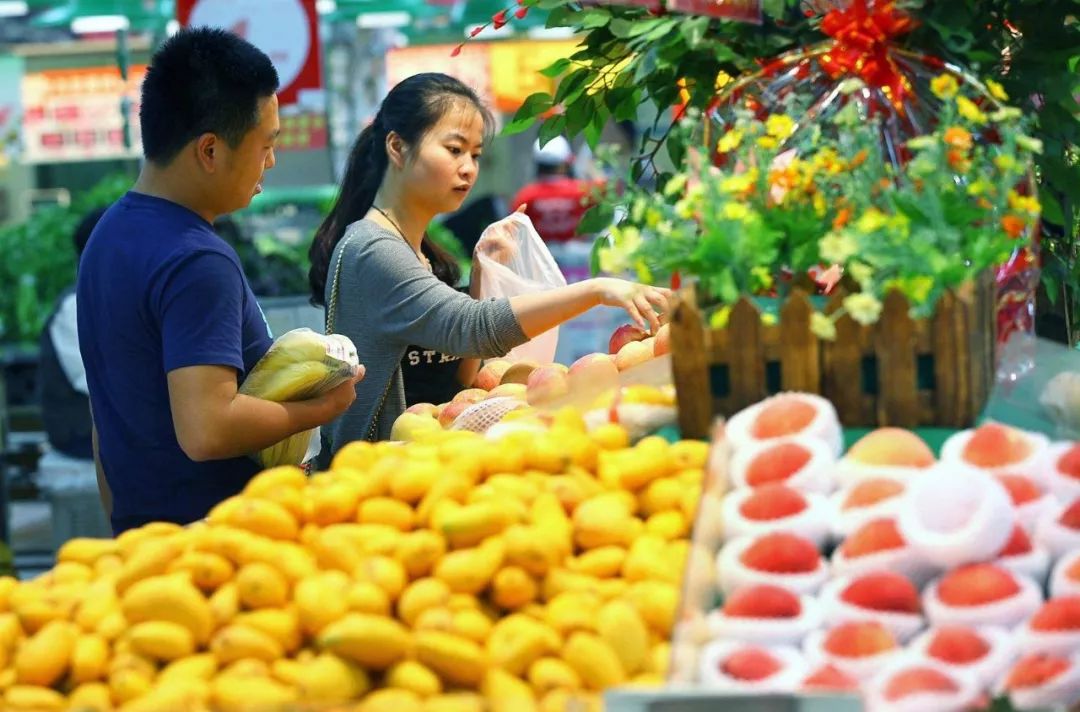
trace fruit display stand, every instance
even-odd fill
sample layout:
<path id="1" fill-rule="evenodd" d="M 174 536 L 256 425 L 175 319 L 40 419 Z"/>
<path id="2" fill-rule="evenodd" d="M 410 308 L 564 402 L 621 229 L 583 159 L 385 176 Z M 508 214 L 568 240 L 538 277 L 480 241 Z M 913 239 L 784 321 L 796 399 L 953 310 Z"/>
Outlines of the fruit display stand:
<path id="1" fill-rule="evenodd" d="M 810 394 L 782 394 L 746 409 L 717 428 L 694 531 L 674 641 L 669 695 L 609 694 L 612 709 L 697 709 L 709 704 L 761 704 L 747 709 L 840 709 L 852 703 L 871 709 L 1053 709 L 1080 702 L 1080 514 L 1080 446 L 1072 442 L 1052 443 L 1043 435 L 992 423 L 948 436 L 938 456 L 913 432 L 892 428 L 874 430 L 849 447 L 843 443 L 833 406 Z"/>
<path id="2" fill-rule="evenodd" d="M 291 710 L 295 709 L 418 710 L 599 710 L 601 691 L 627 684 L 656 687 L 663 683 L 670 655 L 669 638 L 709 445 L 649 436 L 632 445 L 625 429 L 610 422 L 588 431 L 579 410 L 560 409 L 542 432 L 532 429 L 494 441 L 474 432 L 439 430 L 409 443 L 352 443 L 338 452 L 329 471 L 308 477 L 291 465 L 266 470 L 201 522 L 185 527 L 158 522 L 125 532 L 115 539 L 73 539 L 60 548 L 57 566 L 33 581 L 0 580 L 0 686 L 4 710 L 84 709 Z"/>

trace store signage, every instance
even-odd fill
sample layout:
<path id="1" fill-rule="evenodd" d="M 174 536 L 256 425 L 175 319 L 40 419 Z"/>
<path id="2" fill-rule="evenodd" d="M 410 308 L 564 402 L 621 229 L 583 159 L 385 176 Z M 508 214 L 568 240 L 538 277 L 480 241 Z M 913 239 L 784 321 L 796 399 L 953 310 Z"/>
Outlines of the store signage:
<path id="1" fill-rule="evenodd" d="M 0 168 L 15 159 L 18 154 L 20 146 L 19 133 L 19 125 L 21 117 L 21 92 L 20 88 L 23 71 L 23 63 L 21 58 L 13 56 L 0 56 Z"/>
<path id="2" fill-rule="evenodd" d="M 177 0 L 177 17 L 182 26 L 208 26 L 226 29 L 249 41 L 268 55 L 277 70 L 280 82 L 279 101 L 282 107 L 298 104 L 309 110 L 323 110 L 321 56 L 315 0 L 181 0 Z"/>
<path id="3" fill-rule="evenodd" d="M 127 80 L 122 79 L 116 66 L 41 71 L 26 74 L 21 83 L 23 112 L 22 123 L 23 146 L 22 161 L 29 163 L 111 159 L 137 157 L 142 153 L 138 117 L 139 92 L 146 69 L 146 65 L 136 65 L 129 68 Z M 131 101 L 129 126 L 131 134 L 131 145 L 125 148 L 121 100 L 126 95 Z"/>
<path id="4" fill-rule="evenodd" d="M 503 113 L 514 113 L 529 95 L 538 92 L 554 92 L 556 81 L 543 76 L 538 72 L 558 59 L 571 56 L 577 49 L 577 41 L 524 41 L 508 40 L 493 42 L 465 42 L 458 56 L 452 57 L 453 45 L 434 45 L 394 49 L 387 54 L 387 82 L 391 86 L 412 75 L 428 71 L 434 66 L 459 79 L 474 89 L 486 104 Z"/>

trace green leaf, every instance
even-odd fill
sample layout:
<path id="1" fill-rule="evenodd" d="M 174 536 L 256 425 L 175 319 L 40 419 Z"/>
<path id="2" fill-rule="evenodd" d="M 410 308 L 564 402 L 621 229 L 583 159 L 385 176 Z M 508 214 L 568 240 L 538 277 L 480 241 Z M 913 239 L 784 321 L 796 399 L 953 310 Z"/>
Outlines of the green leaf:
<path id="1" fill-rule="evenodd" d="M 590 120 L 584 127 L 583 132 L 586 140 L 591 150 L 595 151 L 599 143 L 601 135 L 611 113 L 603 106 L 597 105 L 594 110 Z"/>
<path id="2" fill-rule="evenodd" d="M 606 235 L 599 235 L 593 242 L 590 250 L 589 263 L 590 275 L 594 277 L 601 273 L 600 264 L 600 253 L 611 244 L 610 238 Z"/>
<path id="3" fill-rule="evenodd" d="M 553 79 L 564 73 L 571 64 L 570 60 L 566 58 L 561 58 L 546 67 L 540 70 L 540 74 L 548 78 L 552 78 Z"/>
<path id="4" fill-rule="evenodd" d="M 543 146 L 552 139 L 560 135 L 564 132 L 566 121 L 566 117 L 564 113 L 547 119 L 541 126 L 538 137 L 539 143 Z"/>
<path id="5" fill-rule="evenodd" d="M 696 49 L 700 44 L 704 38 L 709 26 L 710 21 L 708 17 L 697 17 L 683 22 L 680 28 L 681 34 L 685 38 L 687 46 L 691 49 Z"/>
<path id="6" fill-rule="evenodd" d="M 579 223 L 578 230 L 580 234 L 595 234 L 605 230 L 610 226 L 614 218 L 614 206 L 606 202 L 600 202 L 588 209 L 583 215 Z"/>
<path id="7" fill-rule="evenodd" d="M 569 4 L 567 0 L 537 0 L 535 7 L 542 10 L 550 10 L 565 6 Z"/>
<path id="8" fill-rule="evenodd" d="M 582 67 L 565 76 L 560 82 L 554 97 L 554 103 L 559 104 L 568 101 L 573 101 L 573 96 L 584 89 L 591 73 L 590 69 Z"/>
<path id="9" fill-rule="evenodd" d="M 569 137 L 573 137 L 580 133 L 590 120 L 593 113 L 593 100 L 589 97 L 584 97 L 566 106 L 566 132 Z"/>
<path id="10" fill-rule="evenodd" d="M 605 9 L 595 8 L 589 10 L 583 14 L 579 22 L 580 28 L 588 30 L 593 30 L 605 27 L 620 20 L 613 20 L 611 13 Z"/>
<path id="11" fill-rule="evenodd" d="M 500 135 L 507 136 L 512 136 L 523 132 L 532 126 L 537 120 L 537 115 L 532 115 L 520 116 L 516 115 L 511 121 L 504 125 Z"/>

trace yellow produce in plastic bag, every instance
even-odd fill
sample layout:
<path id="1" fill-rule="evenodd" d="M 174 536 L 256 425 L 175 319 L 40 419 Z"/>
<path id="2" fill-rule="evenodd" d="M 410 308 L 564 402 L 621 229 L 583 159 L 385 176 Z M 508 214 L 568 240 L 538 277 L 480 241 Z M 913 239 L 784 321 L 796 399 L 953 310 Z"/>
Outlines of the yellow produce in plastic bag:
<path id="1" fill-rule="evenodd" d="M 327 392 L 356 375 L 359 365 L 356 348 L 350 339 L 339 334 L 321 335 L 305 327 L 289 331 L 277 339 L 266 354 L 260 359 L 241 385 L 239 393 L 277 402 L 306 400 Z M 295 434 L 252 456 L 265 468 L 288 464 L 299 465 L 309 458 L 309 447 L 317 428 Z"/>

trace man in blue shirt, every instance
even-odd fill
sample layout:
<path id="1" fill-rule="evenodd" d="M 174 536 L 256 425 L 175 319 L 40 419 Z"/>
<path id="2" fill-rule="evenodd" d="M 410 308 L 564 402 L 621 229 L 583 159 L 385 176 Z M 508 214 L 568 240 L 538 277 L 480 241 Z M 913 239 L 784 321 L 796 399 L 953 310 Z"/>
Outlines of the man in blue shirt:
<path id="1" fill-rule="evenodd" d="M 154 56 L 143 83 L 140 116 L 145 164 L 136 183 L 100 220 L 81 259 L 77 287 L 79 342 L 87 374 L 99 472 L 111 493 L 111 519 L 115 533 L 152 521 L 187 523 L 202 517 L 218 502 L 240 491 L 259 468 L 247 456 L 292 434 L 324 424 L 346 410 L 355 397 L 354 380 L 323 396 L 302 402 L 276 403 L 238 394 L 239 383 L 271 345 L 272 337 L 234 251 L 212 231 L 216 217 L 244 207 L 261 188 L 262 173 L 274 166 L 274 143 L 279 130 L 276 71 L 267 56 L 244 40 L 221 30 L 198 28 L 179 31 Z"/>

